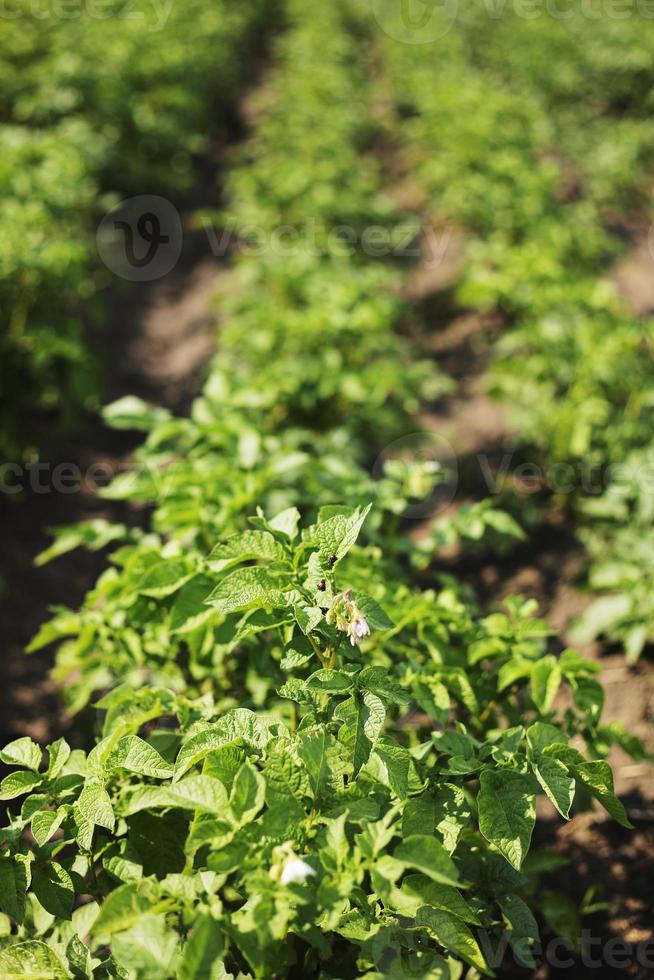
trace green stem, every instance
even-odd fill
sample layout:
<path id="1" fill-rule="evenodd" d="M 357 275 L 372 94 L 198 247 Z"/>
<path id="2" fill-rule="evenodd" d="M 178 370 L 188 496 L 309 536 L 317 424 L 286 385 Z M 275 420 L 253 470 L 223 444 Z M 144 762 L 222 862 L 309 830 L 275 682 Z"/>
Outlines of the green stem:
<path id="1" fill-rule="evenodd" d="M 320 661 L 323 668 L 329 668 L 329 664 L 318 644 L 312 636 L 309 633 L 307 637 L 314 651 L 318 657 Z"/>

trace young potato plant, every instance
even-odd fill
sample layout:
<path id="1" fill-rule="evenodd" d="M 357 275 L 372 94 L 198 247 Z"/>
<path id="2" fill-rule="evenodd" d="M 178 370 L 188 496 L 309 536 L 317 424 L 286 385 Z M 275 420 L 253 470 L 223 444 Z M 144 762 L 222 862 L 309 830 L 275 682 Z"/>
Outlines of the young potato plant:
<path id="1" fill-rule="evenodd" d="M 650 490 L 652 463 L 651 449 L 634 453 L 620 466 L 615 468 L 613 481 L 602 495 L 586 502 L 583 512 L 589 526 L 582 528 L 581 534 L 592 560 L 589 581 L 589 586 L 600 594 L 584 612 L 575 625 L 575 635 L 581 643 L 602 636 L 623 644 L 628 661 L 632 663 L 638 659 L 646 645 L 654 642 L 654 606 L 652 599 L 651 559 L 654 554 L 654 542 L 652 498 Z"/>
<path id="2" fill-rule="evenodd" d="M 0 381 L 3 422 L 0 443 L 2 454 L 18 458 L 34 437 L 29 425 L 39 415 L 72 428 L 84 408 L 97 407 L 100 378 L 82 322 L 101 313 L 93 298 L 107 283 L 108 272 L 98 266 L 94 237 L 90 233 L 106 210 L 121 199 L 146 192 L 176 196 L 193 184 L 193 160 L 208 148 L 210 134 L 223 139 L 239 87 L 249 74 L 249 57 L 265 25 L 277 16 L 277 4 L 248 0 L 238 5 L 200 0 L 127 16 L 121 0 L 107 0 L 100 17 L 83 8 L 73 16 L 46 15 L 47 24 L 20 0 L 9 0 L 0 45 L 0 220 L 3 230 L 0 248 Z"/>
<path id="3" fill-rule="evenodd" d="M 530 617 L 530 605 L 514 599 L 505 612 L 476 621 L 454 591 L 416 593 L 399 580 L 387 580 L 388 567 L 353 549 L 369 508 L 323 508 L 315 524 L 299 530 L 299 512 L 289 509 L 217 544 L 206 562 L 218 581 L 184 601 L 186 623 L 219 616 L 235 671 L 263 670 L 268 658 L 278 679 L 259 709 L 220 707 L 211 692 L 195 696 L 158 687 L 117 687 L 96 705 L 103 713 L 101 738 L 88 755 L 58 739 L 46 752 L 24 737 L 3 748 L 0 758 L 14 769 L 0 784 L 0 798 L 10 802 L 0 861 L 0 908 L 5 916 L 0 955 L 2 975 L 37 973 L 49 976 L 158 978 L 307 976 L 379 978 L 398 975 L 416 957 L 430 978 L 491 975 L 504 956 L 507 935 L 519 963 L 532 965 L 530 946 L 538 937 L 528 858 L 538 795 L 544 793 L 563 818 L 592 796 L 624 827 L 630 824 L 614 792 L 610 767 L 597 753 L 615 734 L 600 727 L 601 697 L 592 666 L 570 650 L 557 660 L 543 651 L 548 628 Z M 152 573 L 151 591 L 167 588 L 175 576 L 180 598 L 192 579 L 182 586 L 179 559 L 163 559 Z M 555 698 L 562 683 L 573 690 L 569 708 L 557 710 Z"/>
<path id="4" fill-rule="evenodd" d="M 160 470 L 165 458 L 156 451 L 145 451 L 148 467 L 116 479 L 110 491 L 136 501 L 148 500 L 151 491 L 158 504 L 152 515 L 155 533 L 98 520 L 59 530 L 53 545 L 38 558 L 43 563 L 81 545 L 95 550 L 112 546 L 111 566 L 102 574 L 78 611 L 59 606 L 30 643 L 29 653 L 56 642 L 58 647 L 53 675 L 72 713 L 81 709 L 96 695 L 117 683 L 169 685 L 178 690 L 190 685 L 195 689 L 229 692 L 233 687 L 232 635 L 225 633 L 223 616 L 217 611 L 187 617 L 187 611 L 215 585 L 220 565 L 211 559 L 208 541 L 251 529 L 262 517 L 247 519 L 246 509 L 265 486 L 267 513 L 280 504 L 293 514 L 292 495 L 304 489 L 300 509 L 310 518 L 322 514 L 321 503 L 341 494 L 362 504 L 372 497 L 376 506 L 366 523 L 361 561 L 384 565 L 392 582 L 407 563 L 425 573 L 441 548 L 465 540 L 484 547 L 522 533 L 507 514 L 481 504 L 434 522 L 430 533 L 415 544 L 402 532 L 401 517 L 408 504 L 435 479 L 420 463 L 407 464 L 375 481 L 347 455 L 347 445 L 335 434 L 317 459 L 288 449 L 285 440 L 257 439 L 244 457 L 215 452 L 217 427 L 211 426 L 213 453 L 202 438 L 196 454 L 181 454 L 177 441 L 171 464 Z M 254 706 L 260 703 L 266 688 L 260 667 L 237 682 Z M 161 471 L 166 489 L 152 489 Z M 280 680 L 274 673 L 266 680 L 269 688 Z M 191 427 L 179 420 L 184 432 Z M 296 448 L 296 431 L 290 445 Z"/>
<path id="5" fill-rule="evenodd" d="M 219 354 L 189 419 L 178 419 L 129 397 L 104 410 L 109 424 L 148 432 L 134 472 L 119 474 L 102 495 L 155 507 L 149 533 L 96 523 L 62 531 L 41 561 L 81 545 L 96 548 L 119 544 L 111 564 L 78 613 L 64 608 L 40 632 L 30 649 L 63 639 L 54 675 L 74 712 L 119 679 L 137 686 L 144 683 L 211 690 L 235 701 L 229 643 L 219 612 L 186 622 L 183 611 L 211 586 L 215 573 L 205 557 L 215 541 L 247 527 L 247 516 L 258 507 L 270 515 L 296 505 L 310 522 L 324 504 L 376 502 L 366 541 L 386 557 L 425 570 L 439 549 L 460 539 L 475 541 L 521 536 L 518 526 L 486 501 L 436 523 L 416 546 L 399 528 L 406 503 L 428 497 L 441 476 L 435 463 L 388 460 L 378 480 L 371 479 L 367 467 L 389 440 L 413 431 L 420 397 L 443 389 L 435 367 L 419 361 L 395 329 L 402 307 L 394 291 L 399 279 L 387 256 L 376 262 L 358 250 L 351 256 L 302 248 L 290 256 L 270 248 L 261 256 L 247 255 L 240 260 L 233 297 L 226 304 Z M 379 222 L 400 219 L 383 199 L 380 163 L 367 150 L 371 118 L 365 99 L 371 97 L 365 47 L 344 25 L 349 4 L 330 5 L 308 14 L 305 5 L 289 0 L 289 29 L 279 42 L 269 87 L 275 96 L 247 146 L 248 163 L 236 167 L 230 179 L 231 211 L 241 221 L 269 229 L 295 221 L 299 233 L 312 219 L 315 195 L 324 203 L 320 218 L 361 230 L 364 215 Z M 279 678 L 262 676 L 260 664 L 239 681 L 238 689 L 256 707 Z M 324 122 L 307 136 L 307 120 L 315 116 Z M 164 566 L 166 581 L 152 580 Z M 296 192 L 309 185 L 313 196 Z M 282 158 L 285 178 L 278 180 Z"/>
<path id="6" fill-rule="evenodd" d="M 466 259 L 455 290 L 462 304 L 499 313 L 509 326 L 496 346 L 492 386 L 507 404 L 520 443 L 537 448 L 539 463 L 565 465 L 557 471 L 570 473 L 570 488 L 557 499 L 588 524 L 590 588 L 606 592 L 586 615 L 579 636 L 604 635 L 623 644 L 632 661 L 652 637 L 652 607 L 642 569 L 649 565 L 652 524 L 623 499 L 622 481 L 614 473 L 637 452 L 646 456 L 651 446 L 653 396 L 652 321 L 629 313 L 608 277 L 608 266 L 625 247 L 614 232 L 617 214 L 646 201 L 646 181 L 654 154 L 654 127 L 639 108 L 644 37 L 639 25 L 601 16 L 582 53 L 578 40 L 587 27 L 579 11 L 564 22 L 552 17 L 529 23 L 509 11 L 489 23 L 480 3 L 472 3 L 448 30 L 446 46 L 408 45 L 376 32 L 381 61 L 390 78 L 396 113 L 389 121 L 437 221 L 466 229 Z M 599 473 L 609 488 L 605 499 L 598 503 L 584 480 L 589 472 Z M 549 77 L 552 58 L 562 67 L 557 80 Z M 626 66 L 619 82 L 615 73 L 616 59 Z M 625 135 L 616 152 L 616 128 Z M 619 91 L 619 112 L 610 98 Z"/>
<path id="7" fill-rule="evenodd" d="M 234 293 L 221 309 L 227 319 L 221 332 L 221 349 L 212 373 L 231 403 L 258 411 L 263 427 L 292 424 L 294 418 L 319 431 L 346 424 L 353 438 L 365 440 L 371 453 L 406 431 L 407 419 L 415 415 L 422 400 L 439 397 L 449 386 L 434 364 L 421 358 L 397 328 L 405 309 L 399 295 L 398 267 L 410 260 L 401 250 L 417 235 L 417 223 L 384 193 L 386 181 L 377 154 L 370 152 L 379 133 L 370 107 L 373 99 L 368 46 L 350 27 L 350 0 L 324 6 L 310 18 L 297 0 L 288 0 L 286 10 L 289 26 L 276 45 L 277 64 L 268 82 L 265 112 L 227 180 L 229 208 L 220 220 L 248 242 L 248 228 L 258 235 L 237 264 Z"/>
<path id="8" fill-rule="evenodd" d="M 629 825 L 605 759 L 614 741 L 638 751 L 621 729 L 601 724 L 603 693 L 594 667 L 574 652 L 548 653 L 548 629 L 524 600 L 509 600 L 504 611 L 481 617 L 464 587 L 427 567 L 436 548 L 458 536 L 477 541 L 487 533 L 520 534 L 515 524 L 486 502 L 436 524 L 418 545 L 400 524 L 408 502 L 426 497 L 437 466 L 391 460 L 375 482 L 365 467 L 390 438 L 410 432 L 426 375 L 413 356 L 407 372 L 394 328 L 399 311 L 391 262 L 321 254 L 244 256 L 220 356 L 189 419 L 175 419 L 132 398 L 109 407 L 112 423 L 148 432 L 135 473 L 119 475 L 105 495 L 155 507 L 148 532 L 99 522 L 62 530 L 41 561 L 81 545 L 113 548 L 112 561 L 79 612 L 60 609 L 32 646 L 60 641 L 56 677 L 67 684 L 74 709 L 95 700 L 101 728 L 89 754 L 58 741 L 43 751 L 26 738 L 6 746 L 0 758 L 13 769 L 0 785 L 9 812 L 0 852 L 0 973 L 149 980 L 244 977 L 399 978 L 411 971 L 442 980 L 491 974 L 502 962 L 508 939 L 519 962 L 530 968 L 541 912 L 530 849 L 539 793 L 566 819 L 595 799 L 621 824 Z M 357 1 L 311 7 L 288 0 L 288 32 L 279 43 L 269 105 L 231 185 L 236 215 L 269 229 L 309 220 L 316 208 L 325 221 L 393 221 L 395 213 L 382 196 L 382 170 L 371 153 L 368 50 Z"/>

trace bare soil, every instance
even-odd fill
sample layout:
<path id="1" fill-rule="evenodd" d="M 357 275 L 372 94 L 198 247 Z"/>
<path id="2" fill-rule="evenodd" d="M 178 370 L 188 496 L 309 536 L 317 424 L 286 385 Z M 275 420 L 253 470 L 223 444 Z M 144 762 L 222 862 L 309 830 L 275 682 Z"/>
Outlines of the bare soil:
<path id="1" fill-rule="evenodd" d="M 84 724 L 72 724 L 62 708 L 48 674 L 52 655 L 47 651 L 26 656 L 23 652 L 39 625 L 48 618 L 48 608 L 59 603 L 75 609 L 105 564 L 105 554 L 76 551 L 38 569 L 32 559 L 51 542 L 45 529 L 97 517 L 139 524 L 144 516 L 122 503 L 105 501 L 97 496 L 98 486 L 108 481 L 109 475 L 130 467 L 132 449 L 141 441 L 140 435 L 109 430 L 96 418 L 89 418 L 75 439 L 47 444 L 41 458 L 41 476 L 25 471 L 22 481 L 26 491 L 19 495 L 0 494 L 0 526 L 2 530 L 2 581 L 0 589 L 0 630 L 4 643 L 0 708 L 0 738 L 5 742 L 26 733 L 42 743 L 64 733 L 70 738 L 85 738 Z M 104 372 L 105 401 L 111 401 L 127 394 L 135 394 L 176 411 L 185 411 L 200 388 L 215 342 L 215 318 L 211 301 L 220 267 L 196 238 L 191 238 L 175 271 L 158 281 L 124 289 L 115 287 L 107 298 L 109 312 L 106 326 L 97 340 Z M 54 492 L 48 477 L 62 463 L 72 464 L 84 475 L 80 485 L 68 493 Z"/>

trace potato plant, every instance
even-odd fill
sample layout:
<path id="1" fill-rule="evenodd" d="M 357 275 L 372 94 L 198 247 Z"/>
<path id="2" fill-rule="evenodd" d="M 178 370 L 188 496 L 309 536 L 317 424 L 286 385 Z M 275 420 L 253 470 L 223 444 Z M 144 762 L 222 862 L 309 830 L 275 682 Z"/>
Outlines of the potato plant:
<path id="1" fill-rule="evenodd" d="M 383 32 L 376 34 L 380 56 L 391 78 L 396 114 L 387 125 L 404 147 L 431 214 L 466 230 L 466 263 L 455 289 L 461 302 L 483 311 L 496 310 L 508 324 L 495 348 L 494 391 L 507 403 L 521 447 L 531 447 L 543 468 L 563 463 L 570 475 L 571 489 L 558 499 L 590 527 L 591 588 L 611 592 L 598 602 L 583 630 L 626 643 L 632 660 L 652 637 L 650 604 L 639 585 L 644 554 L 626 570 L 625 555 L 633 538 L 651 537 L 651 520 L 634 523 L 632 508 L 610 504 L 624 494 L 624 480 L 614 474 L 633 458 L 650 450 L 654 383 L 651 318 L 638 319 L 628 311 L 607 278 L 608 265 L 623 251 L 616 215 L 650 207 L 647 179 L 654 153 L 654 128 L 642 108 L 649 97 L 652 72 L 643 59 L 644 46 L 651 42 L 652 25 L 637 18 L 600 17 L 591 24 L 579 9 L 564 19 L 544 15 L 526 19 L 509 9 L 492 18 L 479 2 L 461 12 L 442 46 L 400 44 Z M 597 473 L 608 493 L 599 506 L 584 482 L 584 473 Z"/>
<path id="2" fill-rule="evenodd" d="M 203 0 L 133 11 L 118 1 L 60 16 L 53 7 L 40 15 L 24 0 L 10 0 L 6 6 L 0 48 L 0 213 L 3 233 L 0 243 L 0 381 L 4 424 L 0 444 L 2 454 L 17 458 L 35 436 L 31 419 L 46 418 L 71 429 L 84 408 L 97 407 L 100 377 L 82 322 L 102 320 L 101 308 L 92 298 L 108 284 L 108 274 L 99 267 L 93 233 L 101 216 L 122 198 L 145 193 L 177 195 L 191 185 L 193 159 L 207 149 L 209 132 L 223 136 L 253 43 L 275 6 L 250 0 L 237 6 Z"/>
<path id="3" fill-rule="evenodd" d="M 221 574 L 208 594 L 177 559 L 163 560 L 150 571 L 150 595 L 176 590 L 181 629 L 218 615 L 223 621 L 222 634 L 237 675 L 256 669 L 267 684 L 265 657 L 278 679 L 259 710 L 219 705 L 211 691 L 194 697 L 163 688 L 118 686 L 96 704 L 103 714 L 102 736 L 88 755 L 59 740 L 48 747 L 45 763 L 40 748 L 25 737 L 5 747 L 0 758 L 15 768 L 0 784 L 0 799 L 21 801 L 2 832 L 0 905 L 13 932 L 0 951 L 4 971 L 24 972 L 27 963 L 52 975 L 166 977 L 287 975 L 298 967 L 306 975 L 387 977 L 408 956 L 418 956 L 431 977 L 458 977 L 465 964 L 490 974 L 489 949 L 508 926 L 517 958 L 528 966 L 539 929 L 526 900 L 531 895 L 528 856 L 538 794 L 543 792 L 566 820 L 577 795 L 595 797 L 620 824 L 630 824 L 614 793 L 610 768 L 596 753 L 601 707 L 594 667 L 569 650 L 558 660 L 543 653 L 544 627 L 518 602 L 476 624 L 454 593 L 411 593 L 399 582 L 380 590 L 373 563 L 348 561 L 368 509 L 326 508 L 313 526 L 300 530 L 298 511 L 288 510 L 216 545 L 207 562 Z M 571 686 L 574 706 L 562 713 L 552 710 L 560 684 Z M 388 611 L 374 596 L 388 598 Z"/>
<path id="4" fill-rule="evenodd" d="M 401 330 L 403 306 L 396 291 L 404 263 L 357 248 L 347 256 L 323 247 L 286 253 L 272 248 L 239 258 L 215 361 L 187 420 L 127 397 L 105 410 L 112 425 L 147 432 L 132 472 L 119 475 L 104 493 L 153 510 L 147 530 L 97 521 L 59 530 L 41 562 L 81 546 L 111 550 L 110 564 L 78 610 L 58 609 L 31 645 L 58 644 L 55 674 L 75 711 L 94 703 L 98 737 L 87 753 L 58 740 L 43 750 L 28 739 L 17 739 L 0 754 L 11 771 L 0 784 L 9 815 L 0 834 L 0 974 L 151 980 L 243 977 L 398 978 L 414 974 L 442 980 L 493 974 L 507 952 L 530 969 L 540 921 L 553 925 L 552 906 L 538 889 L 538 875 L 553 859 L 530 850 L 539 795 L 564 819 L 596 802 L 627 828 L 606 757 L 615 741 L 637 755 L 641 747 L 618 726 L 602 724 L 603 692 L 596 667 L 570 649 L 555 657 L 533 603 L 514 596 L 502 610 L 482 614 L 469 590 L 438 568 L 439 547 L 455 539 L 487 542 L 523 533 L 510 516 L 487 500 L 427 524 L 423 538 L 408 534 L 402 515 L 448 477 L 438 460 L 373 464 L 388 443 L 415 432 L 420 401 L 446 390 L 442 378 Z M 317 209 L 325 223 L 395 227 L 407 218 L 385 195 L 379 126 L 372 111 L 379 57 L 364 6 L 356 0 L 312 7 L 290 0 L 255 130 L 232 174 L 228 210 L 241 229 L 254 222 L 271 231 L 291 222 L 301 231 Z"/>

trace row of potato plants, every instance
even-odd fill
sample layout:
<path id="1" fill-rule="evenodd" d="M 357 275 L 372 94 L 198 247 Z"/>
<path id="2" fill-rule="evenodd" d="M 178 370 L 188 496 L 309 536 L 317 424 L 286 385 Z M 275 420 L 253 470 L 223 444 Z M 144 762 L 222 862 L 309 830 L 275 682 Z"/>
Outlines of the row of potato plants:
<path id="1" fill-rule="evenodd" d="M 615 741 L 639 755 L 640 746 L 616 725 L 604 725 L 598 668 L 570 649 L 557 658 L 548 652 L 549 628 L 533 617 L 533 604 L 514 598 L 503 611 L 481 616 L 466 589 L 433 568 L 433 553 L 454 537 L 519 534 L 509 516 L 487 504 L 438 522 L 419 544 L 400 524 L 405 507 L 434 479 L 433 465 L 390 460 L 380 480 L 367 475 L 370 453 L 413 428 L 418 399 L 442 391 L 442 381 L 400 332 L 402 310 L 394 265 L 358 254 L 345 258 L 328 250 L 289 256 L 272 253 L 240 260 L 215 363 L 188 420 L 128 398 L 106 409 L 112 424 L 148 432 L 133 473 L 122 475 L 105 492 L 108 497 L 153 506 L 150 531 L 96 521 L 61 531 L 42 562 L 80 545 L 113 548 L 109 565 L 79 611 L 60 609 L 34 640 L 33 649 L 58 640 L 56 675 L 75 711 L 93 701 L 100 729 L 89 753 L 58 740 L 45 751 L 25 737 L 5 747 L 0 758 L 16 768 L 0 784 L 10 815 L 2 833 L 0 974 L 158 978 L 306 976 L 472 978 L 499 966 L 508 943 L 519 964 L 531 968 L 540 915 L 552 928 L 573 931 L 577 912 L 568 899 L 538 888 L 538 872 L 556 865 L 553 857 L 529 851 L 540 795 L 566 820 L 596 799 L 621 825 L 630 826 L 605 758 Z M 374 91 L 371 28 L 357 0 L 313 7 L 287 0 L 286 19 L 253 133 L 228 184 L 232 213 L 241 224 L 302 225 L 319 211 L 329 226 L 404 221 L 386 195 L 371 112 Z"/>
<path id="2" fill-rule="evenodd" d="M 251 53 L 266 17 L 271 19 L 274 5 L 252 0 L 235 5 L 215 0 L 192 0 L 186 4 L 132 5 L 117 0 L 80 6 L 61 15 L 56 4 L 39 13 L 27 0 L 10 0 L 4 5 L 0 49 L 0 301 L 0 407 L 3 418 L 0 453 L 14 458 L 37 440 L 39 418 L 71 428 L 84 406 L 97 405 L 100 377 L 84 324 L 103 320 L 100 305 L 93 299 L 111 279 L 98 263 L 93 230 L 107 209 L 146 186 L 150 194 L 178 195 L 190 186 L 194 159 L 225 130 L 238 89 L 252 65 Z"/>
<path id="3" fill-rule="evenodd" d="M 508 404 L 519 443 L 537 450 L 537 463 L 556 476 L 553 485 L 562 505 L 574 507 L 590 557 L 589 587 L 607 594 L 594 601 L 579 624 L 576 635 L 584 641 L 601 634 L 623 645 L 631 662 L 654 637 L 651 566 L 654 547 L 650 485 L 654 391 L 652 320 L 631 315 L 606 275 L 624 247 L 620 232 L 652 209 L 648 175 L 654 155 L 654 124 L 644 108 L 651 100 L 654 80 L 646 52 L 652 42 L 653 22 L 639 18 L 588 17 L 576 6 L 565 19 L 545 14 L 527 19 L 508 7 L 493 17 L 482 0 L 462 10 L 443 41 L 432 44 L 403 44 L 380 30 L 378 42 L 392 79 L 397 121 L 392 127 L 404 147 L 410 172 L 423 190 L 426 209 L 446 228 L 453 223 L 468 236 L 466 263 L 455 290 L 462 305 L 502 314 L 509 325 L 497 348 L 493 388 Z"/>

